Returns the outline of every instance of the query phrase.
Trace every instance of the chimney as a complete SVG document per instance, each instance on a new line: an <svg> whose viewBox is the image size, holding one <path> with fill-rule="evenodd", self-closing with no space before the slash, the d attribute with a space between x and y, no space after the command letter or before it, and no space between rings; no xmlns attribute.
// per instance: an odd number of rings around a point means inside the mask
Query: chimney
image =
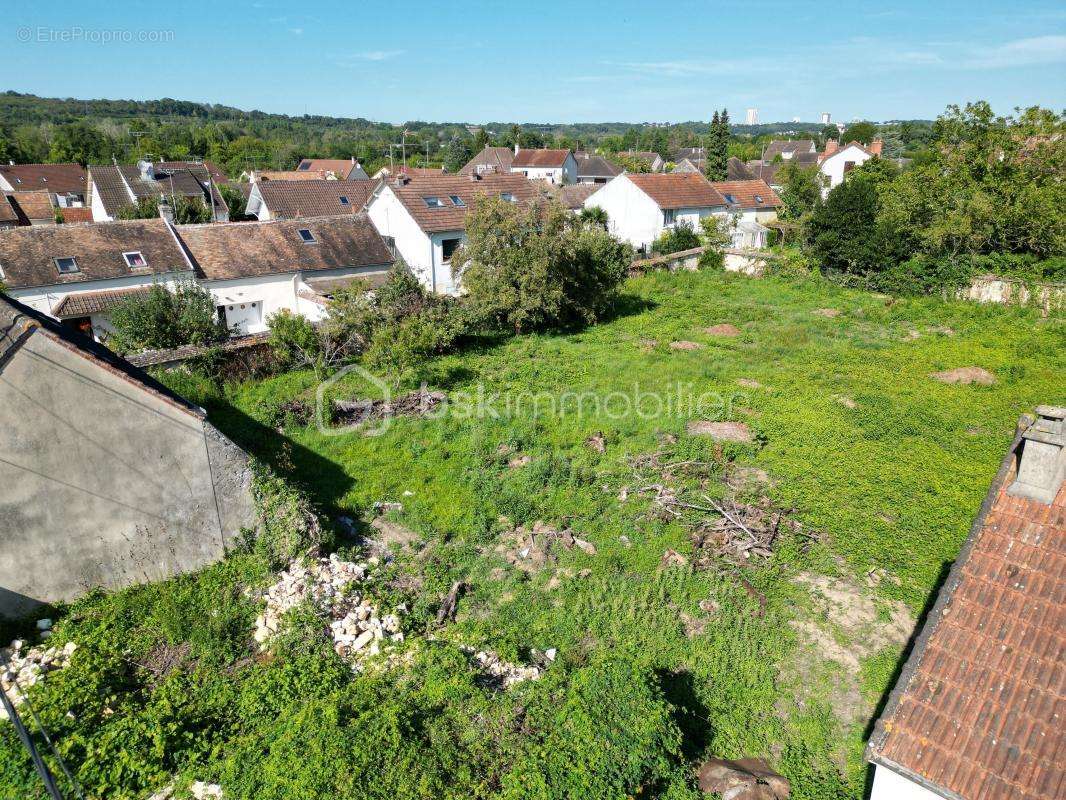
<svg viewBox="0 0 1066 800"><path fill-rule="evenodd" d="M517 156L520 150L520 147L517 141L516 141L514 145L514 152Z"/></svg>
<svg viewBox="0 0 1066 800"><path fill-rule="evenodd" d="M150 160L144 159L139 159L137 165L140 175L143 180L155 180L155 172L153 164Z"/></svg>
<svg viewBox="0 0 1066 800"><path fill-rule="evenodd" d="M476 171L472 171L469 175L471 182L476 182L481 181L482 177L480 173Z"/></svg>
<svg viewBox="0 0 1066 800"><path fill-rule="evenodd" d="M867 148L868 152L875 156L882 156L883 142L880 138L875 138Z"/></svg>
<svg viewBox="0 0 1066 800"><path fill-rule="evenodd" d="M1035 410L1035 416L1023 415L1018 426L1024 428L1021 434L1021 448L1017 452L1017 472L1014 482L1006 489L1009 495L1032 499L1049 505L1053 503L1066 475L1066 407L1038 406Z"/></svg>
<svg viewBox="0 0 1066 800"><path fill-rule="evenodd" d="M395 176L394 185L398 187L406 185L409 181L409 176L404 172L398 172Z"/></svg>
<svg viewBox="0 0 1066 800"><path fill-rule="evenodd" d="M839 148L839 144L837 140L830 139L826 141L824 152L824 156L829 156L835 153Z"/></svg>
<svg viewBox="0 0 1066 800"><path fill-rule="evenodd" d="M159 215L167 224L172 225L174 224L174 212L173 208L165 197L162 197L158 204Z"/></svg>

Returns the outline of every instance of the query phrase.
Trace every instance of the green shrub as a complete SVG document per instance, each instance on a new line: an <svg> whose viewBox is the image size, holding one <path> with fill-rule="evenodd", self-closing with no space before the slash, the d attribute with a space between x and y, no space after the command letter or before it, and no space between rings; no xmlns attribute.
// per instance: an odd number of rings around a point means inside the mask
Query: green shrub
<svg viewBox="0 0 1066 800"><path fill-rule="evenodd" d="M672 227L665 229L659 237L652 243L651 252L657 255L666 255L696 248L702 244L700 237L690 223L682 220Z"/></svg>
<svg viewBox="0 0 1066 800"><path fill-rule="evenodd" d="M329 529L324 527L320 518L306 495L278 477L261 462L253 462L253 494L260 521L260 530L254 541L254 550L265 558L272 567L281 568L297 557L314 552L332 543Z"/></svg>
<svg viewBox="0 0 1066 800"><path fill-rule="evenodd" d="M109 314L114 331L108 341L109 346L121 353L173 348L185 345L208 345L224 341L228 338L229 332L222 321L217 318L214 299L209 291L190 281L184 281L177 284L173 291L160 284L153 285L146 295L138 295L123 300Z"/></svg>

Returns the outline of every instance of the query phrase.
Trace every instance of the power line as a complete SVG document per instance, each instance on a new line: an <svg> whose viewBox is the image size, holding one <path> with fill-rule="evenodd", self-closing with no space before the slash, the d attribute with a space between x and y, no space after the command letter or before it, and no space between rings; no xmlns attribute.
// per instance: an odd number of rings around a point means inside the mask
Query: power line
<svg viewBox="0 0 1066 800"><path fill-rule="evenodd" d="M45 786L46 790L54 800L63 800L63 796L55 784L54 778L41 757L28 731L23 724L5 689L0 686L0 699L8 717L12 722L23 745L29 753L35 769Z"/></svg>

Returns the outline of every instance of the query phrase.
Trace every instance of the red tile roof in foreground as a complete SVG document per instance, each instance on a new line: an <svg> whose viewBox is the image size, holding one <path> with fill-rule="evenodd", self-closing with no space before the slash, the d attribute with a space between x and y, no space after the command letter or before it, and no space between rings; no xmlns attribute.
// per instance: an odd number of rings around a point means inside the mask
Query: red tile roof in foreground
<svg viewBox="0 0 1066 800"><path fill-rule="evenodd" d="M726 207L727 203L721 195L703 175L698 173L639 173L625 176L663 209Z"/></svg>
<svg viewBox="0 0 1066 800"><path fill-rule="evenodd" d="M1066 670L1063 657L1066 650L1066 484L1061 485L1052 504L1006 494L1015 474L1014 455L1021 441L1020 436L1004 463L958 560L942 589L869 744L868 757L943 796L968 800L1049 800L1066 796Z"/></svg>

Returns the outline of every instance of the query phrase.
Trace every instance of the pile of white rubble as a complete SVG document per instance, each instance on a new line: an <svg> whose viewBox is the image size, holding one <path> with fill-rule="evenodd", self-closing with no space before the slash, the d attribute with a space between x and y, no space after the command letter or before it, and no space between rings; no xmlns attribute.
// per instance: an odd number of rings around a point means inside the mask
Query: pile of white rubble
<svg viewBox="0 0 1066 800"><path fill-rule="evenodd" d="M460 649L473 661L490 682L504 689L527 680L538 680L541 675L541 669L533 665L525 666L502 661L496 652L476 649L465 645L460 645ZM555 648L549 651L548 660L553 661L555 657Z"/></svg>
<svg viewBox="0 0 1066 800"><path fill-rule="evenodd" d="M332 554L327 558L319 558L307 563L295 561L265 593L266 609L256 620L255 640L265 649L270 638L280 630L282 614L303 602L308 601L329 620L329 628L336 652L342 657L350 661L378 654L384 642L402 642L404 638L398 614L405 609L401 606L395 614L381 615L371 601L360 593L358 586L368 581L372 567L377 563L376 557L362 563L346 562Z"/></svg>
<svg viewBox="0 0 1066 800"><path fill-rule="evenodd" d="M40 681L49 673L66 667L77 646L73 641L61 647L40 645L28 649L24 640L15 639L6 647L0 647L0 686L7 694L13 706L18 706L23 700L23 692ZM41 620L38 624L42 638L46 639L50 637L51 620ZM0 705L0 720L7 720L6 710Z"/></svg>

